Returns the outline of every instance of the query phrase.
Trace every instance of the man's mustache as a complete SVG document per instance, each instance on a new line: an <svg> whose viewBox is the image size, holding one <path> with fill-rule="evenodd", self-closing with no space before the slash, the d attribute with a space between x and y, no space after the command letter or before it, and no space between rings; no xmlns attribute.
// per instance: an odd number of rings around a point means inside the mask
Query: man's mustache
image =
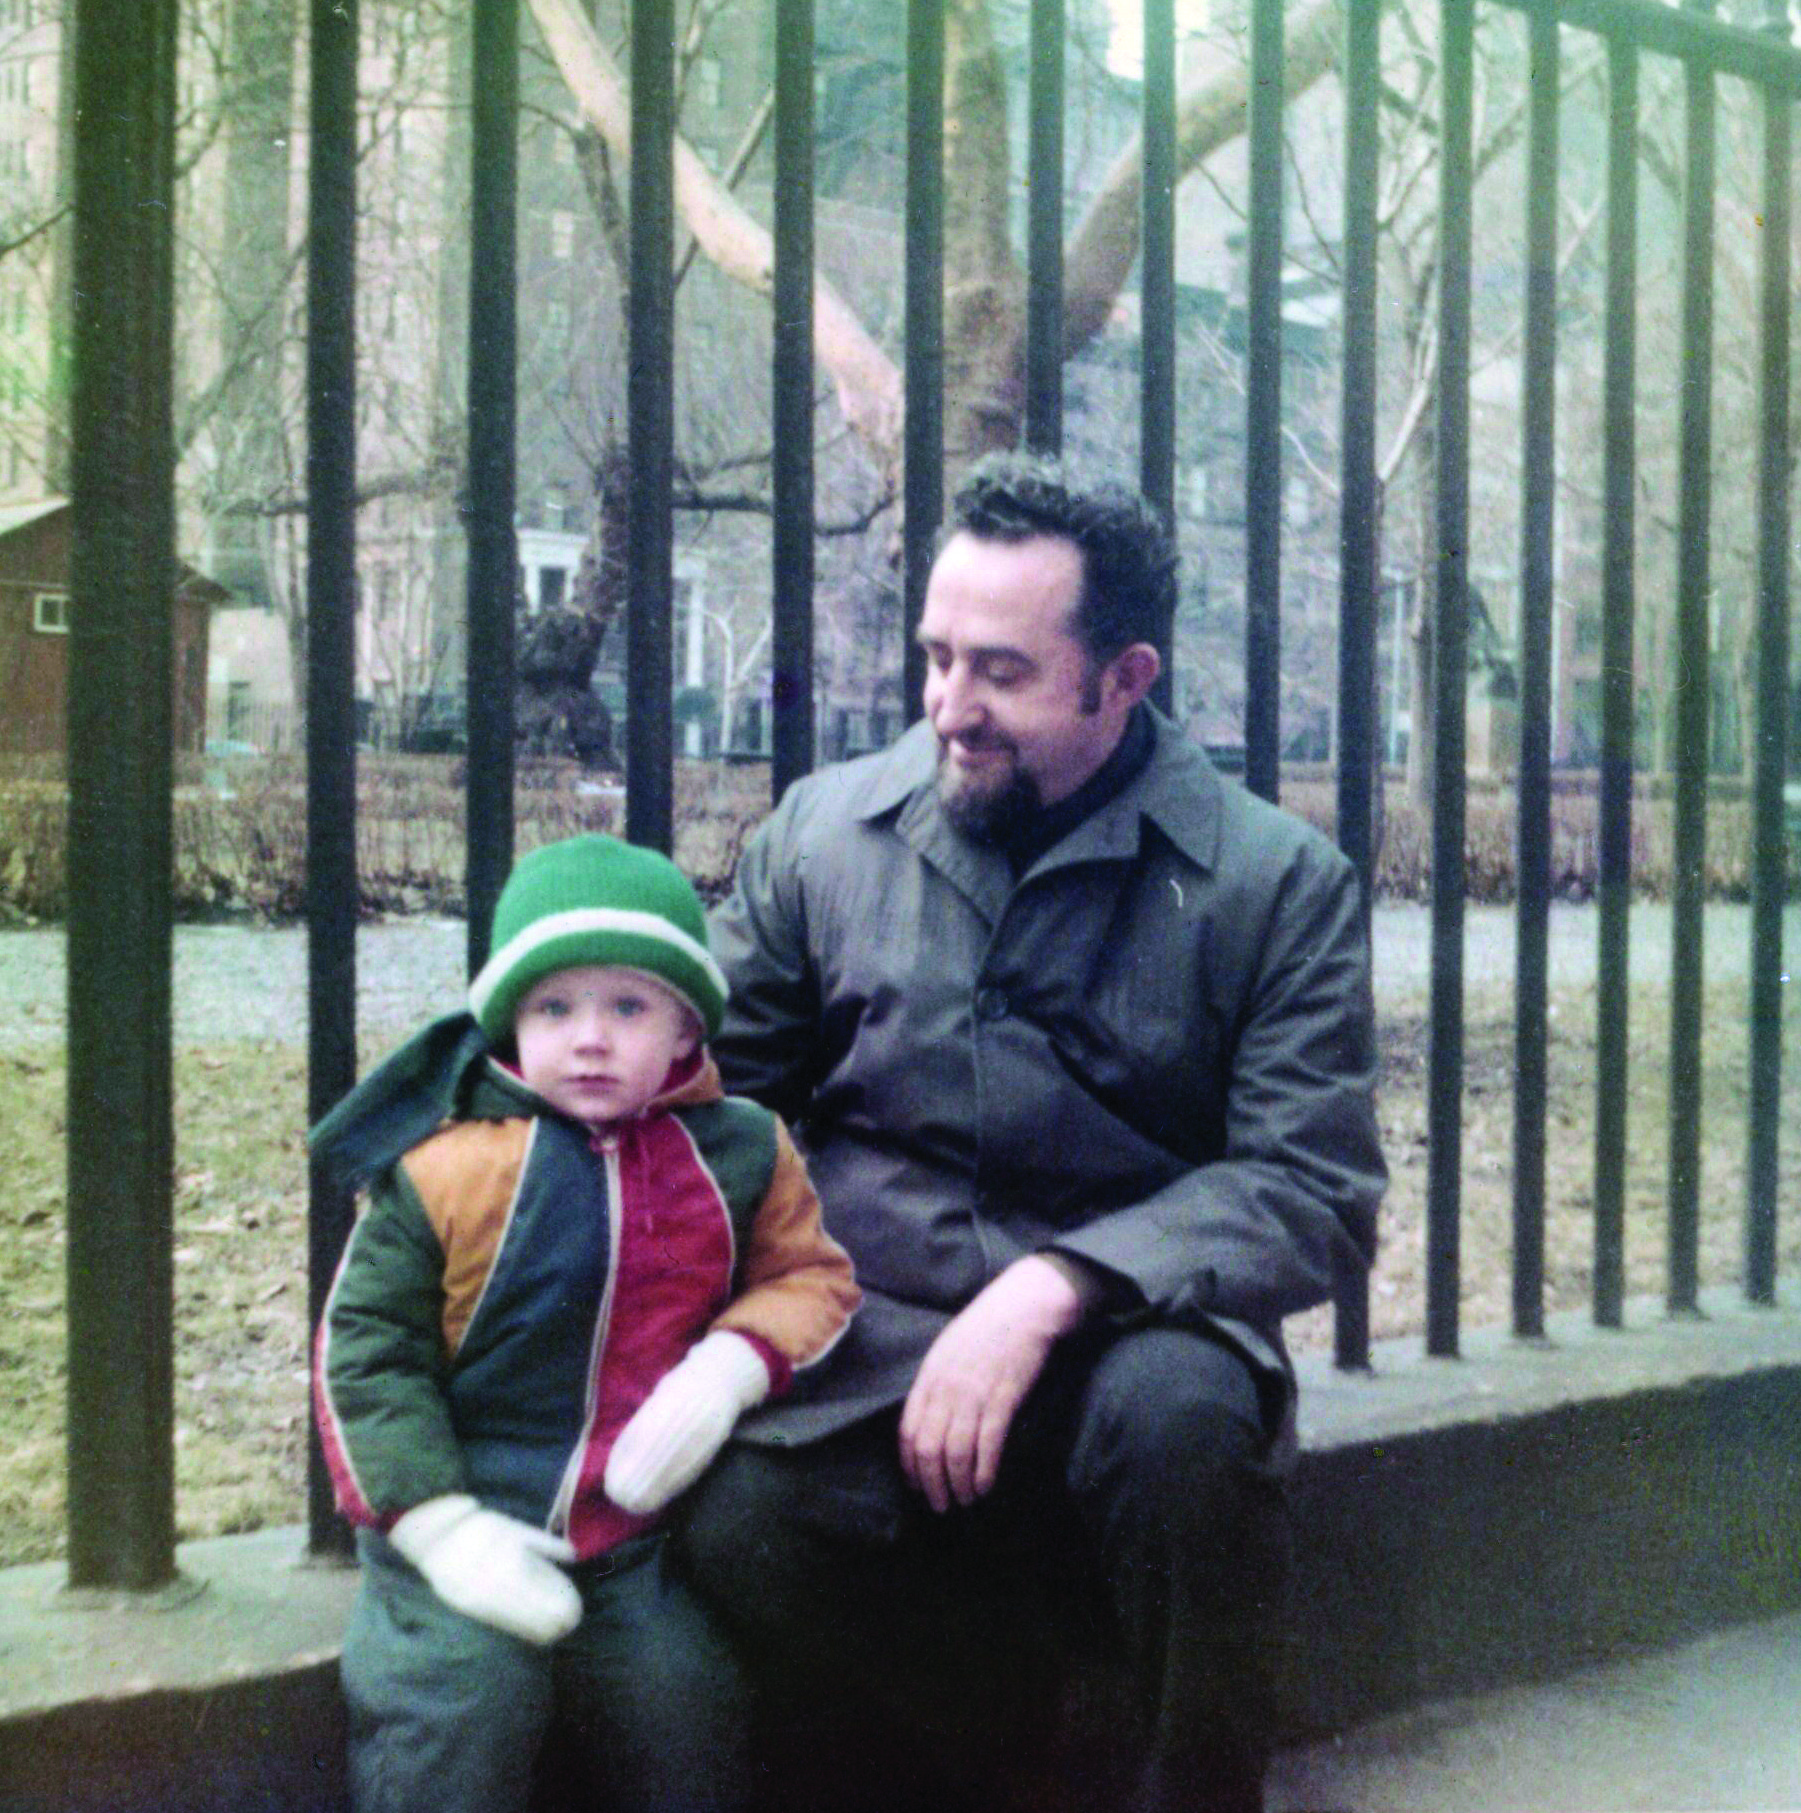
<svg viewBox="0 0 1801 1813"><path fill-rule="evenodd" d="M952 741L972 751L1003 750L1013 752L1016 748L1011 740L990 728L979 732L959 733L955 737L939 736L940 753L947 751Z"/></svg>

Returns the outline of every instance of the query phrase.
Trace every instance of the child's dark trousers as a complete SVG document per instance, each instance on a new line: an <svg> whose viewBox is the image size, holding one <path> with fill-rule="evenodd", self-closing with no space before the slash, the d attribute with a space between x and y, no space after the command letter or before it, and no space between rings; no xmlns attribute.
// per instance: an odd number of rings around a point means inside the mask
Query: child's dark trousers
<svg viewBox="0 0 1801 1813"><path fill-rule="evenodd" d="M748 1799L745 1694L737 1666L708 1616L672 1574L660 1533L635 1538L606 1558L570 1569L586 1607L580 1626L553 1647L537 1647L449 1609L381 1536L358 1533L365 1581L346 1634L341 1667L350 1720L349 1760L354 1813L524 1813L533 1798L534 1768L553 1718L558 1722L557 1767L581 1770L584 1781L552 1784L554 1800L606 1807L609 1813L739 1813Z"/></svg>

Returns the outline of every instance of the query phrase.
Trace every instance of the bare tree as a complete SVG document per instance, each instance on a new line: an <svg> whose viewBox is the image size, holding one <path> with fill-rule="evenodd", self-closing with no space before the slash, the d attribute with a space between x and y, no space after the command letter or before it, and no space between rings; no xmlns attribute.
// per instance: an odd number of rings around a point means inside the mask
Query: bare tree
<svg viewBox="0 0 1801 1813"><path fill-rule="evenodd" d="M954 460L1018 441L1023 406L1024 286L1018 255L1006 231L1008 191L1013 177L1006 126L1005 85L988 20L987 0L949 0L946 16L947 185L957 197L946 244L947 446ZM1065 256L1066 354L1079 350L1102 327L1136 260L1143 149L1135 138L1123 150L1071 236ZM900 374L892 359L831 283L819 279L814 300L817 355L836 389L839 409L882 473L898 472L903 408ZM676 201L682 220L702 253L730 277L761 295L771 290L774 251L768 230L735 199L687 142L678 139L675 151ZM531 11L580 110L619 161L629 157L630 98L620 67L574 0L530 0ZM1186 173L1245 129L1249 76L1240 68L1221 71L1180 99L1179 166ZM1337 0L1316 0L1289 28L1287 74L1289 94L1300 95L1331 68L1340 29Z"/></svg>

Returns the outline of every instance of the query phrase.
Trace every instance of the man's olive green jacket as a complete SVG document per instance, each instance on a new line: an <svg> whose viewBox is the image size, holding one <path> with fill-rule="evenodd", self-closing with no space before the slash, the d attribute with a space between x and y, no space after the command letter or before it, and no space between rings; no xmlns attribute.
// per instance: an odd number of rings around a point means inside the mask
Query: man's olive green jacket
<svg viewBox="0 0 1801 1813"><path fill-rule="evenodd" d="M1209 1328L1245 1353L1278 1391L1288 1375L1279 1324L1370 1263L1385 1172L1372 1102L1376 1063L1367 957L1354 870L1326 838L1227 780L1166 720L1154 716L1155 746L1145 768L1015 881L1004 857L951 827L936 798L934 735L922 722L885 752L824 771L793 786L753 841L710 930L732 994L715 1052L729 1087L762 1101L795 1124L832 1234L852 1253L864 1309L828 1362L743 1430L753 1440L806 1442L904 1396L925 1350L946 1320L1018 1256L1049 1248L1092 1263L1111 1279L1118 1314Z"/></svg>

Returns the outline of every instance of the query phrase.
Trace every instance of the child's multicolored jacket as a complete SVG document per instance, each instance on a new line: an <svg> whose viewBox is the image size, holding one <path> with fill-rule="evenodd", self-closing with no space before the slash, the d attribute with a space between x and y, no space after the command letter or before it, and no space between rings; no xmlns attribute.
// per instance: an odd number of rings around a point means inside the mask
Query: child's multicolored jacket
<svg viewBox="0 0 1801 1813"><path fill-rule="evenodd" d="M747 1337L767 1362L774 1393L832 1348L860 1299L846 1254L822 1229L817 1199L784 1125L765 1109L722 1093L712 1058L701 1055L651 1107L601 1140L545 1102L496 1059L467 1015L431 1026L354 1091L314 1132L314 1155L345 1181L375 1181L338 1270L316 1343L317 1416L341 1511L354 1522L384 1529L409 1508L444 1493L469 1492L487 1506L569 1538L581 1560L602 1553L655 1520L628 1514L605 1497L601 1478L615 1437L652 1388L703 1334L720 1327Z"/></svg>

